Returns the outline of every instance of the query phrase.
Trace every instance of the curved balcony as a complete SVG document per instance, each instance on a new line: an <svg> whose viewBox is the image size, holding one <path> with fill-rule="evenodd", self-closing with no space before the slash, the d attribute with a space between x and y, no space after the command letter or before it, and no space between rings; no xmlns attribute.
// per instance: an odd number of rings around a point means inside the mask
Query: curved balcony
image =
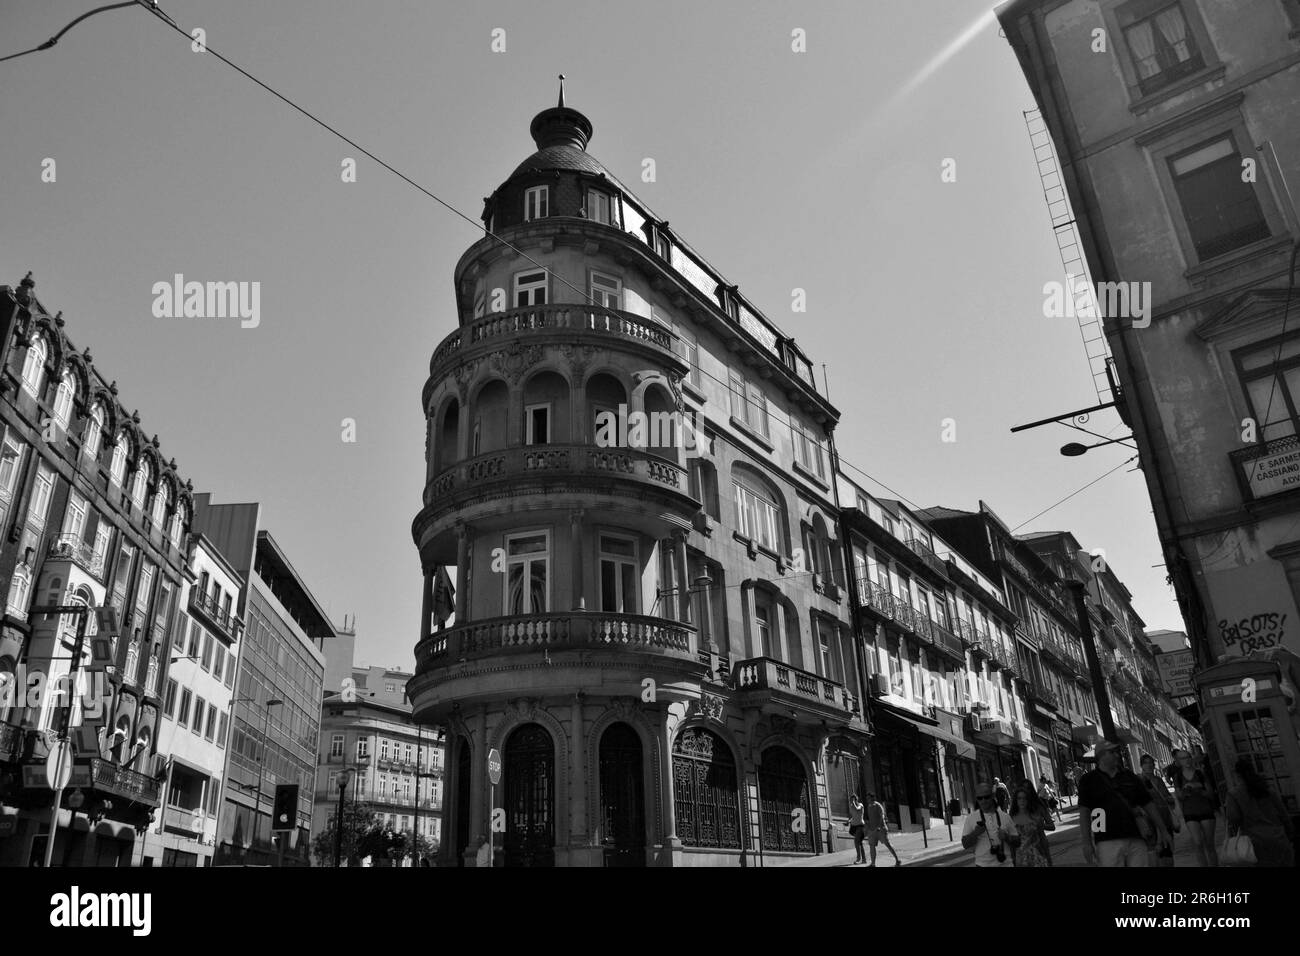
<svg viewBox="0 0 1300 956"><path fill-rule="evenodd" d="M639 497L648 492L668 496L688 514L698 509L698 503L689 495L687 471L675 462L641 449L603 447L585 444L519 446L494 451L454 464L437 475L425 488L425 511L420 518L427 521L479 494L535 480L571 482L575 488L607 487L611 479L629 484Z"/></svg>
<svg viewBox="0 0 1300 956"><path fill-rule="evenodd" d="M800 669L773 658L761 657L737 662L733 670L733 688L759 702L769 704L771 712L785 714L791 704L805 704L818 711L829 710L842 717L842 712L854 713L859 703L843 684Z"/></svg>
<svg viewBox="0 0 1300 956"><path fill-rule="evenodd" d="M575 649L610 649L678 659L693 663L698 661L697 633L694 627L662 618L637 615L577 611L573 612L507 616L474 621L433 634L415 647L417 675L439 667L506 654Z"/></svg>
<svg viewBox="0 0 1300 956"><path fill-rule="evenodd" d="M532 344L581 340L590 344L605 338L610 344L627 343L648 348L686 367L674 348L678 337L669 329L650 319L629 312L588 304L573 303L523 307L474 319L446 337L435 350L430 363L430 378L436 378L439 370L460 359L486 351L493 351L518 340Z"/></svg>

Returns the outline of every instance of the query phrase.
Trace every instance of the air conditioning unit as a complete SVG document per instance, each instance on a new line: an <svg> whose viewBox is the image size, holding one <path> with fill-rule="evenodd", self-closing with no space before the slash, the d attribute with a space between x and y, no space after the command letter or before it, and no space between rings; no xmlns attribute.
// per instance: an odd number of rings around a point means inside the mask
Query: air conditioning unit
<svg viewBox="0 0 1300 956"><path fill-rule="evenodd" d="M872 680L872 688L875 695L880 696L891 694L891 687L888 675L882 674L874 674Z"/></svg>
<svg viewBox="0 0 1300 956"><path fill-rule="evenodd" d="M979 733L983 728L983 722L980 715L972 712L968 715L967 720L969 728L972 733Z"/></svg>

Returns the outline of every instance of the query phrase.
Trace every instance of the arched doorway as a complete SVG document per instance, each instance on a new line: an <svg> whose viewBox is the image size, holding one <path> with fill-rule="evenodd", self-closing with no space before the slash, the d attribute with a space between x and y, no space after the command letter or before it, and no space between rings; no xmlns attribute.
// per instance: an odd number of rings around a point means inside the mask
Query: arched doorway
<svg viewBox="0 0 1300 956"><path fill-rule="evenodd" d="M505 865L523 867L549 867L554 865L555 816L554 811L554 745L551 735L539 724L526 724L513 731L506 743L504 755L504 778L506 822L504 845Z"/></svg>
<svg viewBox="0 0 1300 956"><path fill-rule="evenodd" d="M674 744L673 753L674 795L677 833L685 846L728 849L742 849L738 781L735 760L729 747L718 735L701 728L690 728L681 733Z"/></svg>
<svg viewBox="0 0 1300 956"><path fill-rule="evenodd" d="M758 772L760 799L762 845L765 850L795 852L813 852L816 823L813 817L806 772L799 759L785 747L770 747L762 753L762 762Z"/></svg>
<svg viewBox="0 0 1300 956"><path fill-rule="evenodd" d="M639 867L645 865L645 811L642 743L636 732L627 723L614 723L602 734L599 752L599 772L601 828L605 867Z"/></svg>
<svg viewBox="0 0 1300 956"><path fill-rule="evenodd" d="M456 773L456 793L454 811L455 834L453 843L457 867L465 866L464 852L470 845L471 779L471 755L469 741L463 737L458 738Z"/></svg>

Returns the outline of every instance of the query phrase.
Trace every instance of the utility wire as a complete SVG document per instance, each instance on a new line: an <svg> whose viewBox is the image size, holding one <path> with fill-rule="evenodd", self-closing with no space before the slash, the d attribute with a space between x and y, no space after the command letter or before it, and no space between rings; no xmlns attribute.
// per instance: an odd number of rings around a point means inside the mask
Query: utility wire
<svg viewBox="0 0 1300 956"><path fill-rule="evenodd" d="M126 1L99 7L76 18L48 40L36 47L17 53L0 57L0 62L18 58L32 53L49 49L56 45L59 40L76 25L82 21L99 13L121 8L143 5L142 0L126 0Z"/></svg>
<svg viewBox="0 0 1300 956"><path fill-rule="evenodd" d="M525 260L542 269L589 303L594 304L594 298L590 292L574 285L563 276L552 272L544 265L452 205L331 125L230 60L205 43L205 51L316 124L363 154L461 219L498 241ZM850 462L840 458L840 462L896 496L918 512L925 509ZM1012 530L1017 530L1095 484L1138 456L1134 456L1049 507ZM144 0L133 0L153 13L188 42L192 42L192 36L154 4L146 5ZM731 384L696 365L696 370L730 390ZM793 419L772 416L781 424L794 431ZM958 552L948 551L943 555L952 555Z"/></svg>

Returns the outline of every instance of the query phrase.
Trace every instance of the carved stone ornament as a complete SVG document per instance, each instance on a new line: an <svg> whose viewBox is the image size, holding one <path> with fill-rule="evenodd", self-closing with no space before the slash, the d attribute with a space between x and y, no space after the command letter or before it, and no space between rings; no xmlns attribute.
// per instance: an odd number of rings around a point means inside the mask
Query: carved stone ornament
<svg viewBox="0 0 1300 956"><path fill-rule="evenodd" d="M718 696L705 693L701 695L700 705L701 711L708 719L719 723L723 722L724 699Z"/></svg>
<svg viewBox="0 0 1300 956"><path fill-rule="evenodd" d="M596 346L565 343L560 349L562 355L574 374L575 379L580 379L597 351Z"/></svg>
<svg viewBox="0 0 1300 956"><path fill-rule="evenodd" d="M773 715L770 719L773 734L794 737L796 729L796 723L794 719L777 715Z"/></svg>
<svg viewBox="0 0 1300 956"><path fill-rule="evenodd" d="M512 387L517 385L524 372L541 361L544 349L538 345L522 346L517 342L513 342L508 348L493 353L490 357L491 364L507 381Z"/></svg>
<svg viewBox="0 0 1300 956"><path fill-rule="evenodd" d="M478 363L477 360L472 359L462 363L455 368L454 375L456 381L462 391L466 388L475 375Z"/></svg>

